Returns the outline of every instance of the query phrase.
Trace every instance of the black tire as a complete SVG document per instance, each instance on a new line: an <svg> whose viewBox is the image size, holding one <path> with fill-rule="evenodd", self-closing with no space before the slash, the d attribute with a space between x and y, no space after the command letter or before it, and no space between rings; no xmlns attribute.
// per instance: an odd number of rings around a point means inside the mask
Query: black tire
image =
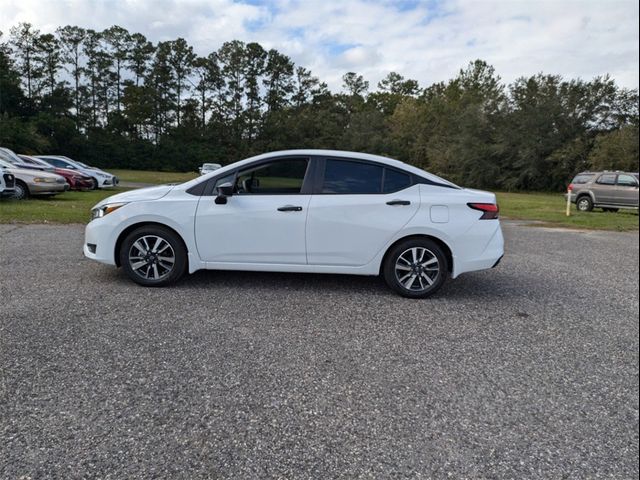
<svg viewBox="0 0 640 480"><path fill-rule="evenodd" d="M29 190L26 184L20 180L16 180L15 183L14 187L15 189L14 194L12 198L16 199L17 200L23 200L29 198Z"/></svg>
<svg viewBox="0 0 640 480"><path fill-rule="evenodd" d="M128 234L122 243L119 253L120 264L131 280L143 286L158 287L166 286L177 281L187 269L187 251L181 238L170 229L160 226L151 225L138 228ZM152 251L158 238L164 243L160 243L157 252ZM139 247L148 247L145 254ZM173 265L169 262L173 257ZM169 247L165 247L165 242Z"/></svg>
<svg viewBox="0 0 640 480"><path fill-rule="evenodd" d="M611 213L615 213L619 211L619 209L617 208L603 208L603 211L606 212Z"/></svg>
<svg viewBox="0 0 640 480"><path fill-rule="evenodd" d="M576 200L576 208L578 211L585 212L589 212L593 210L593 203L590 197L585 195L583 195Z"/></svg>
<svg viewBox="0 0 640 480"><path fill-rule="evenodd" d="M410 298L425 298L435 293L441 288L449 274L449 269L447 257L441 247L435 242L429 239L415 238L402 241L393 247L386 255L383 266L383 274L385 281L390 288L402 296ZM413 248L415 249L417 260L415 261ZM437 271L433 270L437 267Z"/></svg>
<svg viewBox="0 0 640 480"><path fill-rule="evenodd" d="M99 185L98 181L94 178L92 178L92 185L91 190L97 190L99 186Z"/></svg>

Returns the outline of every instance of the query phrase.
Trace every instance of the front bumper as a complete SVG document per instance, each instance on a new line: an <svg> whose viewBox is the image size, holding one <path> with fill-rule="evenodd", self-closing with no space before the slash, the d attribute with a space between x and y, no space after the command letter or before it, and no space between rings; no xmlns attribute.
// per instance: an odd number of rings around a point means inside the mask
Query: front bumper
<svg viewBox="0 0 640 480"><path fill-rule="evenodd" d="M98 180L98 184L99 188L111 188L116 186L119 182L119 180L115 177L111 177L107 178L99 178Z"/></svg>
<svg viewBox="0 0 640 480"><path fill-rule="evenodd" d="M29 192L30 195L47 195L61 193L69 189L69 185L65 182L61 183L37 183L33 182L33 183L28 184Z"/></svg>
<svg viewBox="0 0 640 480"><path fill-rule="evenodd" d="M72 182L71 187L72 189L79 190L91 189L93 187L93 183L91 179L88 179L84 180L77 180Z"/></svg>
<svg viewBox="0 0 640 480"><path fill-rule="evenodd" d="M117 234L115 230L115 226L107 217L93 220L89 222L85 228L85 237L83 247L83 252L86 258L110 265L115 265L115 243L117 238Z"/></svg>

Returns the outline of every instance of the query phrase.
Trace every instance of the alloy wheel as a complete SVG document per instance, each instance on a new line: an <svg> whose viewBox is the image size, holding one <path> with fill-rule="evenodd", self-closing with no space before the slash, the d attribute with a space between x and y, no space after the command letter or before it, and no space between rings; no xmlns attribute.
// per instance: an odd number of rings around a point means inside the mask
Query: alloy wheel
<svg viewBox="0 0 640 480"><path fill-rule="evenodd" d="M16 182L14 189L15 187L13 198L19 200L25 199L27 196L27 191L25 186L20 183Z"/></svg>
<svg viewBox="0 0 640 480"><path fill-rule="evenodd" d="M150 280L160 280L165 278L172 272L176 260L175 253L170 243L162 237L155 235L143 235L133 242L128 254L129 264L133 272L145 279Z"/></svg>
<svg viewBox="0 0 640 480"><path fill-rule="evenodd" d="M436 281L440 272L440 265L437 256L429 249L422 247L413 247L406 250L398 256L395 265L395 273L397 281L407 290L415 292L422 292L428 290Z"/></svg>

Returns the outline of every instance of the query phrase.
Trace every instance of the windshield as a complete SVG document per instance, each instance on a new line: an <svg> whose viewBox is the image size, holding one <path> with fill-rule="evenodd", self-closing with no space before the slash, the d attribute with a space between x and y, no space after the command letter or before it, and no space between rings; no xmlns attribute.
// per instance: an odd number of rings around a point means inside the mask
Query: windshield
<svg viewBox="0 0 640 480"><path fill-rule="evenodd" d="M3 159L0 159L0 167L7 168L15 168L15 166L9 162Z"/></svg>
<svg viewBox="0 0 640 480"><path fill-rule="evenodd" d="M12 163L22 163L21 159L12 151L6 148L0 148L0 154L2 158Z"/></svg>

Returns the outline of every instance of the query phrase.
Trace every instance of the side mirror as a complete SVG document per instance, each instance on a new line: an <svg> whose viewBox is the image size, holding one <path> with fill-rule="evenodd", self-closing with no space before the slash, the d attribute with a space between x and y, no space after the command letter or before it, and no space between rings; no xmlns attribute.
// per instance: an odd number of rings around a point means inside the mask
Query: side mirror
<svg viewBox="0 0 640 480"><path fill-rule="evenodd" d="M227 198L233 196L233 184L229 182L225 182L217 187L218 194L215 200L215 204L227 204Z"/></svg>

